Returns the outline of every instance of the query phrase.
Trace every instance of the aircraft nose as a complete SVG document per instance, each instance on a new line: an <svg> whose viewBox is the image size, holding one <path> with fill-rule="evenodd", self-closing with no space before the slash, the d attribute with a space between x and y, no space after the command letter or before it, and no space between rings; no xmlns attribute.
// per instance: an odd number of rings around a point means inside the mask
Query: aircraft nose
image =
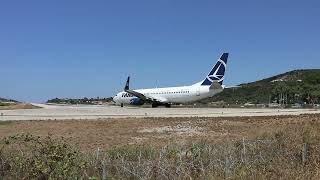
<svg viewBox="0 0 320 180"><path fill-rule="evenodd" d="M117 95L113 97L113 102L115 102L116 104L117 100Z"/></svg>

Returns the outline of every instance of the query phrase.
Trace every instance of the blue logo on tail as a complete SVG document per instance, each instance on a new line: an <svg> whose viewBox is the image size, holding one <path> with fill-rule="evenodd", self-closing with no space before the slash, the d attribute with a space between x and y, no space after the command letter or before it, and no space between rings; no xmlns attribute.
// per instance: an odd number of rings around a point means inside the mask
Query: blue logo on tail
<svg viewBox="0 0 320 180"><path fill-rule="evenodd" d="M228 53L224 53L220 58L214 67L208 75L201 85L204 86L210 86L214 81L218 81L219 84L222 85L224 78L226 68L227 64L228 55L229 55Z"/></svg>

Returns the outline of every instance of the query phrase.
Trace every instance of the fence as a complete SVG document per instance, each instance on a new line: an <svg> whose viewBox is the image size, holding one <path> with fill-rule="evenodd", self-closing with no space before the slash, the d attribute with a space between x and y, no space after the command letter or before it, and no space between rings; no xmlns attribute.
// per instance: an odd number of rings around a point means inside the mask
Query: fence
<svg viewBox="0 0 320 180"><path fill-rule="evenodd" d="M261 178L266 179L278 179L280 176L285 179L317 179L320 167L320 144L314 143L298 143L292 144L293 140L283 134L277 134L273 137L250 140L243 139L239 141L231 141L218 144L211 144L204 142L200 142L187 146L172 144L160 149L147 146L130 146L116 147L106 150L98 148L94 153L81 153L76 151L66 143L57 142L49 138L44 140L34 137L25 136L13 137L4 140L0 147L0 179L61 179L66 178L105 179L229 179L250 178L257 179Z"/></svg>
<svg viewBox="0 0 320 180"><path fill-rule="evenodd" d="M99 167L102 179L108 179L106 173L112 177L128 179L186 179L190 178L205 179L209 178L226 179L233 179L255 177L266 177L268 171L277 169L278 172L289 171L293 172L286 172L288 177L298 177L294 174L298 174L306 169L311 169L308 167L309 147L305 142L299 149L298 147L289 150L285 143L279 142L279 140L244 140L240 141L230 142L220 145L211 145L204 143L194 144L190 147L168 146L157 151L146 153L138 149L134 152L131 150L120 149L114 150L119 153L102 152L109 155L101 157L98 161L101 167ZM313 146L315 151L312 153L319 153L319 146ZM309 177L311 174L301 174L305 177ZM277 176L276 173L270 176ZM97 152L103 153L98 150Z"/></svg>

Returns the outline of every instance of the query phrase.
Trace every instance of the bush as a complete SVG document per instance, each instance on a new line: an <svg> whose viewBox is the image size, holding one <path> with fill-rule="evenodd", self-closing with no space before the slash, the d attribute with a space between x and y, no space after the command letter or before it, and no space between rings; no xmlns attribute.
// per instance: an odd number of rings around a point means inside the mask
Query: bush
<svg viewBox="0 0 320 180"><path fill-rule="evenodd" d="M68 143L63 140L54 140L49 136L44 138L31 136L33 135L21 135L11 136L3 140L1 144L0 156L1 158L0 170L2 178L27 179L62 179L66 177L75 178L83 175L82 169L86 169L87 162L83 161L81 153L68 145Z"/></svg>
<svg viewBox="0 0 320 180"><path fill-rule="evenodd" d="M105 151L101 150L94 153L83 153L72 147L68 141L64 139L54 139L50 136L46 137L38 137L26 134L11 136L2 140L0 146L0 179L114 179L226 179L277 179L281 178L286 179L319 179L320 165L320 148L318 132L320 127L316 126L311 126L298 129L285 129L272 134L264 134L260 137L249 140L245 139L241 140L225 142L220 144L211 144L204 141L196 142L192 144L181 146L176 144L172 144L158 149L149 146L129 145L117 147L113 147ZM306 152L302 151L305 143L307 144ZM303 160L303 156L307 157Z"/></svg>

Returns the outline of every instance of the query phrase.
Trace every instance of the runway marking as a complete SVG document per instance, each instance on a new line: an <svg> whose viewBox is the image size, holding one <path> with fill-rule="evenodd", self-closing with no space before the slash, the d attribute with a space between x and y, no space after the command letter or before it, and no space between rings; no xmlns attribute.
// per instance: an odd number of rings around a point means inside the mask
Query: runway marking
<svg viewBox="0 0 320 180"><path fill-rule="evenodd" d="M4 110L0 110L0 121L15 120L49 120L56 119L63 120L90 119L115 118L126 118L161 117L165 118L176 117L240 117L244 116L246 117L255 116L275 116L290 115L313 114L320 113L317 109L248 109L238 108L240 109L232 108L184 108L142 108L132 107L122 108L115 106L91 106L87 105L79 106L64 106L42 105L40 106L44 108L38 109Z"/></svg>

